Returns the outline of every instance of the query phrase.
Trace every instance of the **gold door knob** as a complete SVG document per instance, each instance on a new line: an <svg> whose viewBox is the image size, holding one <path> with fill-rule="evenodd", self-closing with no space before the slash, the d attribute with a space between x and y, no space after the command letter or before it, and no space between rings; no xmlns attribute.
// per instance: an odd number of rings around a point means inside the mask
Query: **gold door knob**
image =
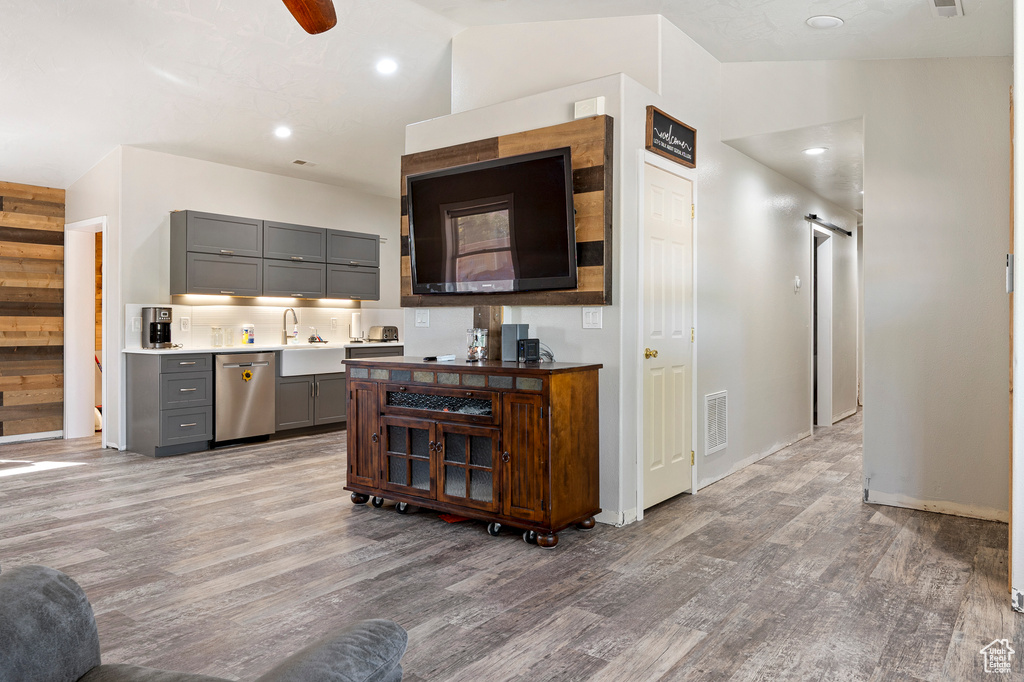
<svg viewBox="0 0 1024 682"><path fill-rule="evenodd" d="M658 357L658 350L653 350L649 348L645 348L645 354L644 352L645 359L649 359L653 357L655 358Z"/></svg>

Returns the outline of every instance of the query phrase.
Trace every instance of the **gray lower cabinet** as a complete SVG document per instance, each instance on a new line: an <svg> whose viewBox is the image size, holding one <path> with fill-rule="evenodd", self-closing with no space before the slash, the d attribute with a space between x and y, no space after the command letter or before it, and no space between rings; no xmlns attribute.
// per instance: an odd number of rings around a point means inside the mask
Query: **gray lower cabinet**
<svg viewBox="0 0 1024 682"><path fill-rule="evenodd" d="M270 297L323 298L325 294L325 280L326 266L322 263L315 263L280 261L266 259L262 261L263 267L263 295Z"/></svg>
<svg viewBox="0 0 1024 682"><path fill-rule="evenodd" d="M202 294L248 296L263 296L263 259L259 258L232 256L222 256L199 253L185 253L179 268L172 257L170 294Z"/></svg>
<svg viewBox="0 0 1024 682"><path fill-rule="evenodd" d="M288 260L300 262L315 262L324 263L326 259L327 239L327 230L322 228L303 226L269 221L264 221L263 236L264 248L263 257L269 259Z"/></svg>
<svg viewBox="0 0 1024 682"><path fill-rule="evenodd" d="M327 262L332 264L351 265L370 267L379 267L380 263L379 252L380 237L377 235L339 230L329 230L327 238Z"/></svg>
<svg viewBox="0 0 1024 682"><path fill-rule="evenodd" d="M208 449L213 436L213 379L211 354L181 354L161 355L132 353L127 355L127 446L129 450L154 457L169 456Z"/></svg>
<svg viewBox="0 0 1024 682"><path fill-rule="evenodd" d="M328 424L345 421L347 406L346 373L331 373L326 374L277 377L276 408L276 430L280 431L311 426Z"/></svg>
<svg viewBox="0 0 1024 682"><path fill-rule="evenodd" d="M380 275L379 268L371 267L340 265L327 265L326 297L359 300L380 300L379 282Z"/></svg>

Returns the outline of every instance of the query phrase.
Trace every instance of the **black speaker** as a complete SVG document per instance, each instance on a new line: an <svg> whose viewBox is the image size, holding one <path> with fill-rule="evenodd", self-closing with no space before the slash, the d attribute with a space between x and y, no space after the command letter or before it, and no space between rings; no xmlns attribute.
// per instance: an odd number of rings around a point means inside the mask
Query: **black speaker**
<svg viewBox="0 0 1024 682"><path fill-rule="evenodd" d="M539 339L520 339L518 342L518 362L540 362L540 344Z"/></svg>

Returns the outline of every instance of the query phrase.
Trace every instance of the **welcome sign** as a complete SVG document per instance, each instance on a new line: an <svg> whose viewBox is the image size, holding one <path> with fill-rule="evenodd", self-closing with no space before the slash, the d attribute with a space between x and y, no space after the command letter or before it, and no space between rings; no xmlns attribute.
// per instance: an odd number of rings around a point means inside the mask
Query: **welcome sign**
<svg viewBox="0 0 1024 682"><path fill-rule="evenodd" d="M653 106L648 106L646 122L646 149L690 168L696 168L696 133L695 129L670 116Z"/></svg>

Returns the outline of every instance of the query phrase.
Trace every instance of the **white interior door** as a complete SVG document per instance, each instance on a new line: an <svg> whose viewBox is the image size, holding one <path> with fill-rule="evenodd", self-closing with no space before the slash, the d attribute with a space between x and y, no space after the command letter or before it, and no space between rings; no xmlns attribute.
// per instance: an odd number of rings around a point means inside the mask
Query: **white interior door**
<svg viewBox="0 0 1024 682"><path fill-rule="evenodd" d="M816 279L815 277L817 326L816 337L816 381L817 391L816 414L815 426L831 426L833 422L833 407L832 403L833 391L832 327L833 283L833 238L828 238L816 246Z"/></svg>
<svg viewBox="0 0 1024 682"><path fill-rule="evenodd" d="M692 421L690 401L692 376L691 360L692 296L692 186L690 181L646 163L644 174L645 194L643 260L641 267L644 285L644 308L642 315L644 352L643 369L643 505L645 509L691 488L691 437Z"/></svg>

